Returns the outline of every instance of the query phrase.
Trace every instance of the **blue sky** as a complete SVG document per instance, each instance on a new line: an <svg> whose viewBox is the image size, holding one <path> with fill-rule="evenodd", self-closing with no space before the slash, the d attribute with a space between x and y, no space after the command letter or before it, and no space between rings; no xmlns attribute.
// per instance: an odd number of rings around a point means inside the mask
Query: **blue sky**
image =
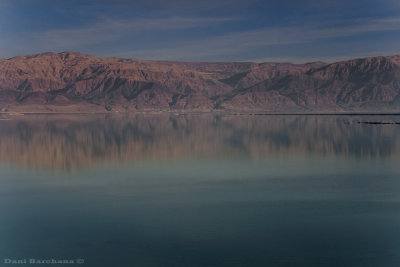
<svg viewBox="0 0 400 267"><path fill-rule="evenodd" d="M160 60L197 61L248 61L263 62L268 61L301 63L321 60L329 62L358 57L400 54L400 0L394 0L253 0L221 0L217 1L201 0L142 0L138 1L118 0L0 0L0 58L9 58L14 56L46 52L76 51L103 57L117 57Z"/></svg>

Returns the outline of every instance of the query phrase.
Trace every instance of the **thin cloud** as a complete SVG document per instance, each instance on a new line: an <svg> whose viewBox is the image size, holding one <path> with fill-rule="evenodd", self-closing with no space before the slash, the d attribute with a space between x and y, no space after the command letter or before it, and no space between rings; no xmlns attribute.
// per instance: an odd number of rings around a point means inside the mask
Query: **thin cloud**
<svg viewBox="0 0 400 267"><path fill-rule="evenodd" d="M158 49L138 50L132 50L125 53L118 53L118 56L125 57L132 57L146 59L175 60L192 60L197 58L204 59L215 57L219 57L240 55L244 55L253 49L262 48L266 49L271 46L288 45L294 45L304 43L310 43L325 39L332 39L378 32L395 31L400 30L400 18L383 18L385 19L367 20L354 20L343 26L333 26L335 23L317 26L302 25L298 26L269 28L263 29L231 33L211 38L199 40L175 43L170 47L163 47ZM299 59L290 58L298 63Z"/></svg>
<svg viewBox="0 0 400 267"><path fill-rule="evenodd" d="M70 50L77 49L87 45L110 42L110 41L123 39L127 36L134 36L143 33L149 34L162 31L173 31L198 28L238 20L241 18L231 17L222 18L208 17L196 18L174 17L168 18L146 19L131 19L117 20L104 18L99 22L79 28L62 29L50 30L28 34L25 38L25 41L30 43L32 47L39 47L43 49L54 50L63 49Z"/></svg>
<svg viewBox="0 0 400 267"><path fill-rule="evenodd" d="M319 26L312 26L306 25L286 27L269 28L258 30L254 30L245 32L228 34L222 38L215 39L214 41L217 42L231 43L242 40L241 44L246 47L295 44L310 42L323 39L336 38L361 35L368 33L392 31L400 30L400 18L389 18L370 20L363 20L351 21L348 25L340 26L332 26L332 24L328 24Z"/></svg>
<svg viewBox="0 0 400 267"><path fill-rule="evenodd" d="M15 37L14 44L25 44L29 43L29 47L24 46L12 48L16 51L22 51L28 47L30 51L55 51L72 50L88 52L85 47L101 44L102 50L94 54L101 56L133 57L142 59L165 60L208 60L224 58L234 60L252 60L259 61L265 59L265 54L259 53L258 59L251 56L251 51L264 49L266 51L272 46L306 44L316 42L323 39L325 43L332 39L381 32L400 31L400 17L393 17L377 19L360 19L329 21L322 24L306 23L292 23L293 26L284 26L270 27L254 30L229 32L216 36L190 39L178 34L176 40L172 38L165 40L158 36L160 32L170 31L173 33L180 30L194 29L232 22L238 23L243 18L233 17L220 18L216 17L174 17L150 19L125 19L117 20L104 17L100 21L81 28L75 28L43 31L27 34L20 37ZM151 45L152 48L145 49L131 40L141 40L143 33L155 40ZM123 49L116 50L112 45L106 45L115 41L122 43L131 43L131 48L127 49L128 45ZM287 59L296 62L311 61L291 57ZM2 51L7 51L6 47L2 47Z"/></svg>

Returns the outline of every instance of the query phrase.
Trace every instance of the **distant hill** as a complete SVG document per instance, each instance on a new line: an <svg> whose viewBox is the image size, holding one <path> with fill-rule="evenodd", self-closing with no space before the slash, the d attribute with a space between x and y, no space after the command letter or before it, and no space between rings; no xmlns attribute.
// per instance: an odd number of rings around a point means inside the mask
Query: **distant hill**
<svg viewBox="0 0 400 267"><path fill-rule="evenodd" d="M344 61L330 64L319 62L304 64L274 63L220 63L149 61L114 58L101 58L73 52L63 52L14 57L10 59L0 59L0 110L12 112L114 112L137 111L209 111L213 110L251 112L361 112L365 111L382 112L400 111L400 56L374 57Z"/></svg>

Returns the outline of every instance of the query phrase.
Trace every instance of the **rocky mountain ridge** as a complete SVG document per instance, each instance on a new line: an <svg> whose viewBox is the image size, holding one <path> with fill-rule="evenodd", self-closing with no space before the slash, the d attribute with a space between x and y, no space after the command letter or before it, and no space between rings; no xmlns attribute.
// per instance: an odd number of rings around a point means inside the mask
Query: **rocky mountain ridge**
<svg viewBox="0 0 400 267"><path fill-rule="evenodd" d="M383 112L400 111L400 56L376 57L350 60L330 64L319 62L305 64L240 62L234 63L182 62L153 61L113 58L101 58L73 52L63 52L14 57L10 59L0 59L0 109L4 112L117 112L144 111L215 111L278 112L353 112L366 111Z"/></svg>

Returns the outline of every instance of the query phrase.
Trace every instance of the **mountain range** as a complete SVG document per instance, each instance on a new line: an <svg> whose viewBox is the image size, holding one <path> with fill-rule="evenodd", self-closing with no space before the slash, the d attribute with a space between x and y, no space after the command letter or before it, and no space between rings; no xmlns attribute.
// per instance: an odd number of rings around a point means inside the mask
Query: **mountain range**
<svg viewBox="0 0 400 267"><path fill-rule="evenodd" d="M62 52L13 57L9 59L0 59L0 111L5 112L124 112L147 111L197 111L202 112L215 111L238 112L400 112L400 56L383 56L349 60L333 63L316 62L304 64L236 62L230 63L154 61L114 58L102 58L74 52Z"/></svg>

